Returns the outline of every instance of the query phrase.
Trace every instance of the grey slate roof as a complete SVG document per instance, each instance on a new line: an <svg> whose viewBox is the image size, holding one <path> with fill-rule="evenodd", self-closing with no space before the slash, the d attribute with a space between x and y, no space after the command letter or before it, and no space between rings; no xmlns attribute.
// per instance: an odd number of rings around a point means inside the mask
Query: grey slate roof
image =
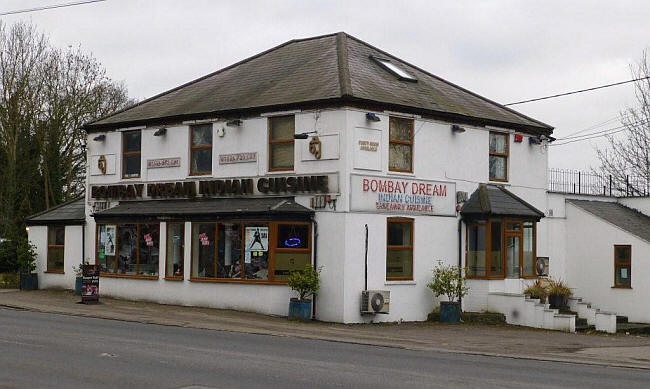
<svg viewBox="0 0 650 389"><path fill-rule="evenodd" d="M161 123L219 116L232 117L246 113L320 105L355 105L372 108L397 109L462 122L505 126L527 132L550 134L553 128L444 80L345 33L338 33L310 38L293 40L215 72L143 101L131 107L86 125L87 131L142 125L152 125ZM369 56L385 58L415 77L417 82L401 81L374 61Z"/></svg>
<svg viewBox="0 0 650 389"><path fill-rule="evenodd" d="M650 217L640 212L615 202L611 202L568 199L566 201L598 217L646 241L650 242Z"/></svg>
<svg viewBox="0 0 650 389"><path fill-rule="evenodd" d="M186 200L161 200L139 201L124 201L117 206L94 214L95 219L99 220L103 219L156 218L162 219L169 218L235 217L273 217L306 218L313 215L314 211L296 203L290 198L268 197L266 198L229 198Z"/></svg>
<svg viewBox="0 0 650 389"><path fill-rule="evenodd" d="M84 197L59 205L42 212L30 216L25 219L25 223L29 225L66 224L72 225L77 224L83 224L85 221L85 208Z"/></svg>
<svg viewBox="0 0 650 389"><path fill-rule="evenodd" d="M544 213L500 185L488 184L479 184L479 186L465 203L461 209L461 215L466 218L472 218L493 216L533 218L538 220L544 217Z"/></svg>

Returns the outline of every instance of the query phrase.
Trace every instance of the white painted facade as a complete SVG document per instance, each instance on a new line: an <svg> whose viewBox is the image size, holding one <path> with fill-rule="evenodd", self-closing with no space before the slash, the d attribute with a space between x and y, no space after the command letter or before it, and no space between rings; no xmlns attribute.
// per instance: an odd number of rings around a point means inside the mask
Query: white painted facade
<svg viewBox="0 0 650 389"><path fill-rule="evenodd" d="M193 177L189 176L189 127L193 122L142 128L141 177L137 179L122 179L122 143L120 130L88 134L88 187L99 185L186 181L210 178L238 178L317 174L333 174L337 179L331 196L336 202L316 211L314 219L317 226L317 251L311 255L322 268L321 291L316 302L316 319L349 323L375 321L424 320L438 302L426 286L431 277L431 271L438 260L456 265L459 258L458 228L460 217L456 209L455 191L473 192L480 183L489 182L489 131L500 131L509 133L508 181L505 187L542 211L549 209L549 199L546 195L547 154L544 145L529 144L527 134L520 143L514 141L514 131L502 128L487 128L464 125L465 133L453 133L450 128L453 123L414 117L413 173L397 173L388 171L389 117L400 113L375 112L381 120L377 122L366 121L366 112L353 108L295 112L295 133L315 131L322 143L322 157L318 161L309 151L309 139L295 141L294 171L275 173L268 170L268 113L244 119L240 127L228 127L224 120L213 120L212 176ZM159 277L155 280L102 277L100 287L101 295L171 304L202 306L286 315L291 292L287 286L191 281L187 270L183 281L164 280L166 222L161 222L160 241ZM351 183L360 176L430 181L447 184L449 199L435 212L443 216L399 214L354 209ZM386 281L386 239L387 217L412 217L414 221L413 281ZM80 247L81 229L66 231L65 274L42 274L47 238L42 227L31 227L30 238L38 247L41 287L74 287L71 265L80 263L81 253L68 253L68 247ZM471 280L471 293L464 301L465 310L487 310L487 292L521 292L524 282L520 280ZM368 289L391 291L390 315L364 316L360 314L361 293L364 288L365 229L368 225ZM87 189L85 258L91 263L95 262L95 222L91 215L93 202ZM537 226L537 256L555 256L548 241L560 232L547 230L544 218ZM220 165L219 156L224 154L257 152L257 161ZM180 167L147 169L147 159L180 158ZM185 269L190 269L190 223L186 222ZM377 152L360 150L359 141L379 142ZM312 195L296 195L295 201L309 208ZM107 159L106 175L97 169L97 159L103 155ZM152 135L161 127L168 128L165 136ZM465 228L463 224L461 254L464 258ZM93 141L99 135L105 135L105 141Z"/></svg>

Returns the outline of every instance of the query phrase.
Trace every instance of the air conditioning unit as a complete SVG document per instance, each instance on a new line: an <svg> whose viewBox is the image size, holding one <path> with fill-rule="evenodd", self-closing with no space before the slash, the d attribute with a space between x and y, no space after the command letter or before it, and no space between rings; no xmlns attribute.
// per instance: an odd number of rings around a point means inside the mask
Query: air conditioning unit
<svg viewBox="0 0 650 389"><path fill-rule="evenodd" d="M389 314L390 298L390 291L368 290L362 291L361 312L363 314Z"/></svg>

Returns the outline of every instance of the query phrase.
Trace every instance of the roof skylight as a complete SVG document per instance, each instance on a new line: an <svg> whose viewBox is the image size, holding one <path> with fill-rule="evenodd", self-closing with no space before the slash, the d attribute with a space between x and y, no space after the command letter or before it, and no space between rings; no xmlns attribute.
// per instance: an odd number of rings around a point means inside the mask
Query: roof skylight
<svg viewBox="0 0 650 389"><path fill-rule="evenodd" d="M390 60L373 56L370 57L375 61L381 66L388 71L398 77L398 79L402 81L417 82L417 79L402 69L391 62Z"/></svg>

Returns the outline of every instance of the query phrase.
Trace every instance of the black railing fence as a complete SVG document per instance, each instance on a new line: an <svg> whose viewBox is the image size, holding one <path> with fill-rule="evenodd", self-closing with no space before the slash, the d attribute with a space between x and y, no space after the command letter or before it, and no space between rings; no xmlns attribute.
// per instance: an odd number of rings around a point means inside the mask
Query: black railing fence
<svg viewBox="0 0 650 389"><path fill-rule="evenodd" d="M623 178L615 176L574 170L550 168L548 174L548 191L553 192L575 194L610 196L619 197L642 196L650 196L650 181L647 177L628 175Z"/></svg>

